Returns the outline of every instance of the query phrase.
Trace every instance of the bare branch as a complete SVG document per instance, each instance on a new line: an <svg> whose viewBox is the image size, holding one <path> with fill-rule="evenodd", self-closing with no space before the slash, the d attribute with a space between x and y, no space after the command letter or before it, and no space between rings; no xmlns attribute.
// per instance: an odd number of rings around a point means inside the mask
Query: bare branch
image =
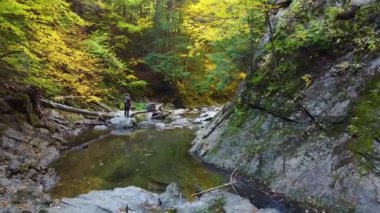
<svg viewBox="0 0 380 213"><path fill-rule="evenodd" d="M222 188L228 186L233 185L231 184L235 184L235 182L231 182L233 183L226 183L222 185L208 189L197 193L192 194L191 196L198 196L211 191Z"/></svg>

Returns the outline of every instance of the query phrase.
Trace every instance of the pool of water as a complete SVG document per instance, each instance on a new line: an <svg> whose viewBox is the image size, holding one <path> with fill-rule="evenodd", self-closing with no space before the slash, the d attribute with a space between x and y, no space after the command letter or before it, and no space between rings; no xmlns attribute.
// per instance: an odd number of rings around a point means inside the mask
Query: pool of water
<svg viewBox="0 0 380 213"><path fill-rule="evenodd" d="M158 131L150 129L144 129L131 132L128 134L110 135L89 143L87 148L83 149L67 151L57 160L50 165L56 170L61 179L58 185L51 191L51 195L55 198L72 197L98 189L112 189L116 187L124 187L134 185L155 192L162 192L170 182L176 182L181 188L186 197L190 198L190 194L194 192L194 187L197 185L205 189L219 185L225 181L224 177L206 168L189 154L190 143L194 137L194 132L186 129L180 130L176 130Z"/></svg>

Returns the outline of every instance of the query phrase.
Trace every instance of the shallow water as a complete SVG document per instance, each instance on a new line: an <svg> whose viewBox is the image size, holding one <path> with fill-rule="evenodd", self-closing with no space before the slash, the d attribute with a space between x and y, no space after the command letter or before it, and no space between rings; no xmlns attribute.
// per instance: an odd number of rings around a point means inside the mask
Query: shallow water
<svg viewBox="0 0 380 213"><path fill-rule="evenodd" d="M193 131L185 129L181 130L176 130L158 131L150 129L132 131L128 134L110 135L96 141L89 143L87 149L73 150L65 153L51 165L56 171L61 179L58 185L51 191L51 195L55 198L72 197L98 189L112 189L116 187L124 187L132 185L156 192L162 192L170 182L176 182L181 187L184 194L188 197L194 190L195 184L205 189L219 185L224 182L224 177L206 168L199 162L194 159L188 152L190 144L194 137Z"/></svg>

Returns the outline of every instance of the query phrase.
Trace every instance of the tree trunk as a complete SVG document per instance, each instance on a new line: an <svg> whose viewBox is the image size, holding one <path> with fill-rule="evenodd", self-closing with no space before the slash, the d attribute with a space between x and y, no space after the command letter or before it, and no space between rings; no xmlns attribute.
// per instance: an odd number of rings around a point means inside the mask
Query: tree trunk
<svg viewBox="0 0 380 213"><path fill-rule="evenodd" d="M74 113L90 116L92 116L108 119L115 117L115 113L113 112L103 112L93 111L82 109L80 109L61 104L44 99L39 99L40 103L47 107L54 108L56 109ZM136 111L131 113L130 116L131 117L136 116L134 115L142 114L148 112L145 110L141 110L143 111ZM172 112L173 111L162 109L163 108L159 109L163 112L167 112L166 116Z"/></svg>
<svg viewBox="0 0 380 213"><path fill-rule="evenodd" d="M104 112L99 112L82 109L79 109L61 104L57 103L44 99L39 99L40 101L44 106L53 108L69 112L76 113L84 115L95 116L102 118L107 118L107 119L115 117L115 115L114 113Z"/></svg>

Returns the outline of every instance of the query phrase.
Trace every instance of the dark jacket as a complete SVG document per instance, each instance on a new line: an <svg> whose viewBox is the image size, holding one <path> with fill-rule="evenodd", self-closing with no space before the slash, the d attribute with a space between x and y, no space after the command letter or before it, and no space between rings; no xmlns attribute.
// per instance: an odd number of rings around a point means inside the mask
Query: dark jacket
<svg viewBox="0 0 380 213"><path fill-rule="evenodd" d="M125 99L124 104L125 104L125 108L130 108L131 106L131 99L128 95Z"/></svg>

